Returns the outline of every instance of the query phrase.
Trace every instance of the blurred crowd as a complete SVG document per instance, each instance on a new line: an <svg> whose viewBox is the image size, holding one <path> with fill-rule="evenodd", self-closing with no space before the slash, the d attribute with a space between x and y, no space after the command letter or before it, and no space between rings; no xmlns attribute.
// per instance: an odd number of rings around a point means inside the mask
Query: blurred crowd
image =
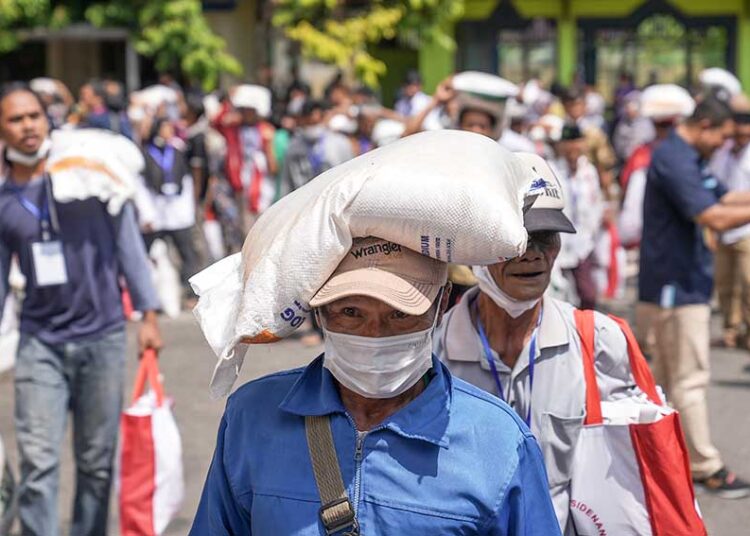
<svg viewBox="0 0 750 536"><path fill-rule="evenodd" d="M183 307L195 302L186 279L203 267L241 248L246 233L260 214L276 201L331 167L418 131L451 128L475 132L497 139L504 149L536 153L550 161L566 189L566 212L579 232L563 238L563 250L557 264L551 292L585 308L594 308L599 300L622 296L626 276L635 274L642 222L643 189L651 150L677 123L691 114L694 101L686 90L667 84L638 89L629 74L623 72L612 96L603 96L592 86L546 87L535 78L519 85L486 73L468 72L454 74L438 85L432 96L425 93L419 73L407 73L392 109L384 105L372 89L346 83L340 74L318 96L305 83L296 80L283 92L256 85L242 84L208 94L184 89L168 75L156 84L128 94L118 80L92 80L78 89L78 99L59 81L45 78L32 80L31 87L42 98L52 129L98 128L116 132L132 140L142 150L146 164L136 197L139 224L148 249L158 239L168 242L179 259ZM710 68L695 93L717 93L728 101L739 93L739 84L729 73ZM469 269L457 265L450 270L457 294L476 282ZM734 344L733 334L728 327L727 343Z"/></svg>

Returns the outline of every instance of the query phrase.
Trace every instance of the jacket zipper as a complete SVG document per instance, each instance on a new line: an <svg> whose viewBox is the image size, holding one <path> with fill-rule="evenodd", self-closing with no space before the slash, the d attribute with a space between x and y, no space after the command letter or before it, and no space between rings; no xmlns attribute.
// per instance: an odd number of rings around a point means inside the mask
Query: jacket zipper
<svg viewBox="0 0 750 536"><path fill-rule="evenodd" d="M361 493L361 472L364 446L364 442L368 432L357 432L355 433L357 434L355 450L355 469L353 497L353 505L355 516L357 512Z"/></svg>

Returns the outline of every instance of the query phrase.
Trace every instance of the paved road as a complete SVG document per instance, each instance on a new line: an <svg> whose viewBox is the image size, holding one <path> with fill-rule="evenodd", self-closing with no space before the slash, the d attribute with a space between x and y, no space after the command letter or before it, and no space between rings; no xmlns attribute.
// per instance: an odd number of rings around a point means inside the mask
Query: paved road
<svg viewBox="0 0 750 536"><path fill-rule="evenodd" d="M216 430L225 402L210 400L206 388L213 364L212 355L190 315L185 314L178 319L162 321L166 345L161 360L167 391L176 400L175 413L182 433L186 474L187 496L182 512L166 531L169 536L186 534L195 511L214 445ZM750 359L745 352L716 349L713 354L713 382L709 394L714 438L730 466L750 477ZM274 345L256 347L247 359L238 384L272 371L302 365L315 356L318 349L305 348L295 340ZM711 534L715 536L740 536L748 533L750 525L750 500L726 501L708 497L698 497ZM6 403L0 405L0 431L15 462L15 454L12 418L13 411L12 376L7 374L0 378L0 396ZM73 468L67 440L62 477L60 515L64 523L68 520L73 487ZM133 378L136 362L134 350L129 369L129 381ZM113 517L110 534L118 535L117 520ZM133 330L130 326L130 347L134 348Z"/></svg>

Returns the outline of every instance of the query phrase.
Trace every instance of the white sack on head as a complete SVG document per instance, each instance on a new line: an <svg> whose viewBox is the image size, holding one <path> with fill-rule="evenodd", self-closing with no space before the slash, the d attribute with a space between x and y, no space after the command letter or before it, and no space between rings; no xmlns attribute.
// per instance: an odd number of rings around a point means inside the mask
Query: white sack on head
<svg viewBox="0 0 750 536"><path fill-rule="evenodd" d="M643 116L656 121L670 118L689 117L693 113L695 106L695 102L687 90L674 84L658 84L650 86L643 91L640 97L640 111Z"/></svg>
<svg viewBox="0 0 750 536"><path fill-rule="evenodd" d="M741 84L738 78L730 72L722 68L714 67L703 70L698 77L702 85L709 87L721 88L727 91L732 96L739 94L742 90Z"/></svg>
<svg viewBox="0 0 750 536"><path fill-rule="evenodd" d="M179 98L178 92L173 88L160 84L156 84L135 92L131 96L133 101L149 110L154 110L163 104L176 104Z"/></svg>
<svg viewBox="0 0 750 536"><path fill-rule="evenodd" d="M244 84L236 87L230 96L231 103L236 108L242 108L255 109L260 117L267 118L271 115L272 98L270 90L266 87L249 84Z"/></svg>
<svg viewBox="0 0 750 536"><path fill-rule="evenodd" d="M231 389L249 344L274 342L290 334L303 323L310 310L309 301L349 251L354 237L378 236L439 260L471 265L492 263L522 254L527 244L522 215L523 200L533 177L530 167L487 137L462 131L437 131L412 135L331 169L270 207L250 230L241 254L230 256L193 277L190 281L200 300L194 311L209 344L219 358L211 384L212 396L222 396Z"/></svg>
<svg viewBox="0 0 750 536"><path fill-rule="evenodd" d="M333 131L348 135L357 133L358 127L358 121L345 114L338 113L331 117L328 123L328 127Z"/></svg>
<svg viewBox="0 0 750 536"><path fill-rule="evenodd" d="M505 99L517 96L519 92L518 85L498 76L483 72L475 71L465 71L452 76L451 85L455 91L464 92L491 99Z"/></svg>
<svg viewBox="0 0 750 536"><path fill-rule="evenodd" d="M41 94L55 95L59 94L57 83L54 79L46 77L40 77L32 79L29 83L29 87L36 93Z"/></svg>
<svg viewBox="0 0 750 536"><path fill-rule="evenodd" d="M106 130L97 129L65 130L52 131L52 146L45 165L50 176L54 198L62 203L94 197L107 204L108 212L113 215L118 214L124 203L133 197L137 180L144 167L144 158L139 148L126 137Z"/></svg>

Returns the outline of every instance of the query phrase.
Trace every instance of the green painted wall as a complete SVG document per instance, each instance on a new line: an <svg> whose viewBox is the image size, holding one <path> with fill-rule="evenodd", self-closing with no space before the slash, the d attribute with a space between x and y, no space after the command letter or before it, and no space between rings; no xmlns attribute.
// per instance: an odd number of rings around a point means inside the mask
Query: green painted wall
<svg viewBox="0 0 750 536"><path fill-rule="evenodd" d="M385 76L380 80L381 84L380 90L383 103L387 106L393 106L398 91L402 84L406 74L409 70L418 68L419 64L418 52L404 47L378 47L371 50L372 55L382 61L387 65L387 71Z"/></svg>
<svg viewBox="0 0 750 536"><path fill-rule="evenodd" d="M746 93L750 92L750 0L744 0L738 21L737 34L736 54L737 62L737 76L741 81Z"/></svg>
<svg viewBox="0 0 750 536"><path fill-rule="evenodd" d="M447 48L436 42L423 46L419 50L419 68L423 81L424 90L428 93L434 91L435 87L444 79L455 71L455 50ZM454 29L452 28L449 33L454 35Z"/></svg>
<svg viewBox="0 0 750 536"><path fill-rule="evenodd" d="M551 18L557 20L557 50L559 77L563 83L572 82L577 66L578 20L582 18L612 18L628 16L647 0L512 0L517 11L526 18L541 17ZM668 0L678 9L689 16L737 16L737 41L736 46L737 74L744 86L750 91L750 0ZM434 45L419 50L419 63L426 89L430 90L455 69L455 55L453 51ZM483 20L492 14L501 0L466 0L464 20Z"/></svg>

